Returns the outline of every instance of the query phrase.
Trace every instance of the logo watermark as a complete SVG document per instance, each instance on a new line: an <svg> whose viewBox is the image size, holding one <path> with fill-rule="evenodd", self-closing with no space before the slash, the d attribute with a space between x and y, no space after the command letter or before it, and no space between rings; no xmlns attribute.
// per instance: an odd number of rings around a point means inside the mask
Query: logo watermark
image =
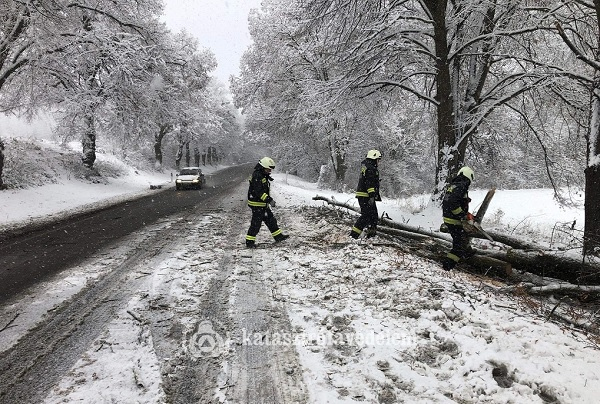
<svg viewBox="0 0 600 404"><path fill-rule="evenodd" d="M215 331L212 322L209 320L204 320L196 324L187 341L187 349L190 354L196 358L205 357L216 357L222 354L227 346L225 341L219 333Z"/></svg>
<svg viewBox="0 0 600 404"><path fill-rule="evenodd" d="M218 333L210 320L205 319L200 321L188 335L187 342L187 351L196 358L207 357L216 357L227 351L232 345L251 346L316 346L325 347L354 346L358 347L373 346L392 346L398 348L406 348L414 345L414 337L406 333L398 332L377 332L370 330L363 332L352 331L338 332L325 331L321 332L270 332L250 332L245 329L241 329L241 336L234 338L228 334L225 338Z"/></svg>
<svg viewBox="0 0 600 404"><path fill-rule="evenodd" d="M276 346L285 346L289 345L304 346L355 346L359 347L370 346L384 346L407 347L413 345L413 337L404 333L381 332L377 333L371 330L364 332L317 332L313 333L301 332L297 333L283 332L257 333L250 333L243 329L241 345L246 345L259 346L263 345Z"/></svg>

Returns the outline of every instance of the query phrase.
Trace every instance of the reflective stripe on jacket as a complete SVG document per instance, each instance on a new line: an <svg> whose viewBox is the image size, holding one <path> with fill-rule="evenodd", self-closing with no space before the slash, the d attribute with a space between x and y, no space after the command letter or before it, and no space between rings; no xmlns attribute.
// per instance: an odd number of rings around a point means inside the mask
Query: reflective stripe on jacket
<svg viewBox="0 0 600 404"><path fill-rule="evenodd" d="M444 198L442 202L443 218L444 223L455 225L461 225L461 221L465 219L468 212L470 199L468 195L468 191L470 184L470 180L461 174L454 178L446 188Z"/></svg>
<svg viewBox="0 0 600 404"><path fill-rule="evenodd" d="M362 197L366 198L375 197L377 201L381 200L379 189L379 172L375 160L371 159L366 159L361 162L361 170L357 188L355 194L357 198Z"/></svg>
<svg viewBox="0 0 600 404"><path fill-rule="evenodd" d="M248 200L248 206L253 207L266 207L268 203L273 199L270 196L270 181L274 180L265 171L265 169L259 164L257 164L252 175L249 179Z"/></svg>

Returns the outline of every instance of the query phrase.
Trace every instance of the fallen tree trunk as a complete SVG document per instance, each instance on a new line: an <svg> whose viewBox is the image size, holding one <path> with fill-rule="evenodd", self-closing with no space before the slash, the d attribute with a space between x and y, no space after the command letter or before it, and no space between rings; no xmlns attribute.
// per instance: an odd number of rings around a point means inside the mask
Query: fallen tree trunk
<svg viewBox="0 0 600 404"><path fill-rule="evenodd" d="M425 255L428 258L438 261L442 258L451 247L451 237L443 233L427 230L423 228L411 226L395 222L389 219L381 218L379 222L378 232L383 233L406 240L409 239L421 243L418 247L421 251L421 255ZM491 275L500 276L504 278L511 277L513 274L511 263L493 257L475 256L464 261L482 273ZM321 200L335 206L342 207L355 212L360 213L360 209L348 204L317 195L312 200ZM413 247L412 251L416 253Z"/></svg>
<svg viewBox="0 0 600 404"><path fill-rule="evenodd" d="M510 249L503 251L491 251L481 252L485 255L509 262L515 267L521 270L545 277L550 277L578 284L584 283L592 285L600 285L600 266L588 263L584 263L579 260L551 251L529 251Z"/></svg>
<svg viewBox="0 0 600 404"><path fill-rule="evenodd" d="M600 295L600 286L586 285L575 285L570 283L562 282L554 283L542 286L535 286L533 285L525 288L529 293L536 294L556 294L558 291L562 294L574 294L579 295L583 294L594 295Z"/></svg>
<svg viewBox="0 0 600 404"><path fill-rule="evenodd" d="M482 270L487 270L491 267L496 275L502 275L506 277L515 277L512 267L541 276L550 277L574 283L584 283L590 285L600 285L600 265L591 263L585 263L567 256L562 253L545 249L532 243L524 242L496 232L487 232L495 239L495 245L501 244L501 250L486 250L478 249L478 255L466 261L466 262ZM428 240L438 245L438 257L433 259L439 259L442 248L447 249L451 240L450 237L438 231L433 231L396 222L388 219L382 218L379 223L396 231L380 230L386 233L422 242ZM334 206L342 207L360 214L360 209L348 204L317 195L312 200L320 200Z"/></svg>
<svg viewBox="0 0 600 404"><path fill-rule="evenodd" d="M513 248L521 250L543 250L543 247L526 241L521 240L499 233L487 230L485 231L496 241ZM436 238L448 240L450 236L445 236L439 231L437 229L434 231L399 223L385 218L380 218L380 224L397 229L425 235ZM335 201L337 200L317 195L312 198L314 200L320 200L332 205L345 208L355 212L360 213L360 209L346 203ZM476 234L471 237L482 239L485 239L485 237Z"/></svg>

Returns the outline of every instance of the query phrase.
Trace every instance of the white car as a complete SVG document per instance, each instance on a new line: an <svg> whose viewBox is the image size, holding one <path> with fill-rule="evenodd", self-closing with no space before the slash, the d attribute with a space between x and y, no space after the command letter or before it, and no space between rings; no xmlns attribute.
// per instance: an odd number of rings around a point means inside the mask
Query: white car
<svg viewBox="0 0 600 404"><path fill-rule="evenodd" d="M175 180L176 186L176 190L182 190L180 189L190 188L201 189L205 185L206 181L205 177L202 171L199 167L183 167L177 175Z"/></svg>

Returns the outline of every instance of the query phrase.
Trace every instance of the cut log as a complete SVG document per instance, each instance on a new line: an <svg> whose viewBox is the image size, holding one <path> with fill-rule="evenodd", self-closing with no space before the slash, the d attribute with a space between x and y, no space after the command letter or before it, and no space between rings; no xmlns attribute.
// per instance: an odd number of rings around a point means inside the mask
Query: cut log
<svg viewBox="0 0 600 404"><path fill-rule="evenodd" d="M600 286L581 285L577 285L561 283L562 284L553 284L542 286L536 286L529 289L529 293L544 294L553 294L559 292L563 293L568 292L579 294L593 294L597 295L600 294Z"/></svg>

